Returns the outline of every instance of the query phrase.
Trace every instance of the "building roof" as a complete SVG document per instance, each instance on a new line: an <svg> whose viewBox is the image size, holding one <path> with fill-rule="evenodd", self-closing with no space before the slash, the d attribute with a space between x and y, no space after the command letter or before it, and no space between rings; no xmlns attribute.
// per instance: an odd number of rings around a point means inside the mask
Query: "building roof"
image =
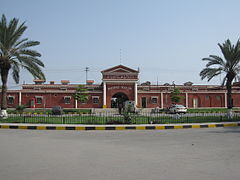
<svg viewBox="0 0 240 180"><path fill-rule="evenodd" d="M119 65L112 67L104 70L100 72L105 73L110 73L114 72L123 73L137 73L139 72L135 70L130 68L123 65Z"/></svg>

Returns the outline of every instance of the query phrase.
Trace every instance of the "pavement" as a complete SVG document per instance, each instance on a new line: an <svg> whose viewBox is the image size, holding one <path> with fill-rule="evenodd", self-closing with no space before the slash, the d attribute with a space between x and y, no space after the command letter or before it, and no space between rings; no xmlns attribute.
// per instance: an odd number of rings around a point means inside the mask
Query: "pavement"
<svg viewBox="0 0 240 180"><path fill-rule="evenodd" d="M220 127L218 128L179 129L169 130L156 130L152 131L146 130L138 131L134 130L120 131L62 131L40 130L0 129L0 179L5 180L73 180L77 179L86 180L182 180L239 180L240 174L240 127Z"/></svg>

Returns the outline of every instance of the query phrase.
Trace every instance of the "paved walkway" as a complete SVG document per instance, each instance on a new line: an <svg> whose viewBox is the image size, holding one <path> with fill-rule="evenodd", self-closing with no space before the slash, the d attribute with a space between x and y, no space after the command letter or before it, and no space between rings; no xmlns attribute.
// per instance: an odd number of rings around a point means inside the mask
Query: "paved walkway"
<svg viewBox="0 0 240 180"><path fill-rule="evenodd" d="M53 131L47 130L43 131L33 130L0 129L0 179L3 180L239 180L240 174L240 127L206 128L192 129L141 131L132 130L118 131Z"/></svg>

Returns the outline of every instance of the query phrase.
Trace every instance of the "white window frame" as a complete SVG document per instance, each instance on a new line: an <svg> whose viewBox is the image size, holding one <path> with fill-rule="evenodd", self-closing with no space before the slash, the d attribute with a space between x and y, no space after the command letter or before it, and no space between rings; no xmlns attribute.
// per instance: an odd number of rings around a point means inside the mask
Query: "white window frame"
<svg viewBox="0 0 240 180"><path fill-rule="evenodd" d="M36 104L43 104L43 96L35 96L36 102ZM38 99L41 99L41 103L38 103Z"/></svg>
<svg viewBox="0 0 240 180"><path fill-rule="evenodd" d="M13 104L14 104L15 98L15 96L13 96L9 95L8 97L7 95L7 104ZM13 100L13 102L11 103L9 101L10 98L14 99Z"/></svg>
<svg viewBox="0 0 240 180"><path fill-rule="evenodd" d="M71 96L64 96L64 104L71 104ZM66 99L69 99L69 102L66 102Z"/></svg>
<svg viewBox="0 0 240 180"><path fill-rule="evenodd" d="M92 103L95 104L99 104L99 100L99 96L92 96ZM98 99L98 102L96 103L94 103L94 100L95 98Z"/></svg>
<svg viewBox="0 0 240 180"><path fill-rule="evenodd" d="M158 104L158 96L151 96L151 104ZM157 99L156 103L153 103L153 99L157 98L155 99Z"/></svg>

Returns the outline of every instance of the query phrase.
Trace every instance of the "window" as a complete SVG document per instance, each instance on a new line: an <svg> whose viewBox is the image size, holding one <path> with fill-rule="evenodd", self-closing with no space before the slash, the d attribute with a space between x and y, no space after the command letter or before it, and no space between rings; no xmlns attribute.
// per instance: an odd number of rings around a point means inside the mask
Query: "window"
<svg viewBox="0 0 240 180"><path fill-rule="evenodd" d="M221 96L216 96L217 101L218 100L221 100Z"/></svg>
<svg viewBox="0 0 240 180"><path fill-rule="evenodd" d="M92 96L93 104L98 104L99 102L99 97L98 96L94 96L93 98Z"/></svg>
<svg viewBox="0 0 240 180"><path fill-rule="evenodd" d="M8 104L14 104L14 101L15 97L13 96L8 96L7 99Z"/></svg>
<svg viewBox="0 0 240 180"><path fill-rule="evenodd" d="M36 96L36 104L42 104L43 102L43 97L41 96Z"/></svg>
<svg viewBox="0 0 240 180"><path fill-rule="evenodd" d="M209 96L205 96L206 100L210 99L209 98Z"/></svg>
<svg viewBox="0 0 240 180"><path fill-rule="evenodd" d="M156 97L151 97L151 100L152 104L157 104L158 98Z"/></svg>
<svg viewBox="0 0 240 180"><path fill-rule="evenodd" d="M70 104L71 96L64 96L64 103L66 104Z"/></svg>

